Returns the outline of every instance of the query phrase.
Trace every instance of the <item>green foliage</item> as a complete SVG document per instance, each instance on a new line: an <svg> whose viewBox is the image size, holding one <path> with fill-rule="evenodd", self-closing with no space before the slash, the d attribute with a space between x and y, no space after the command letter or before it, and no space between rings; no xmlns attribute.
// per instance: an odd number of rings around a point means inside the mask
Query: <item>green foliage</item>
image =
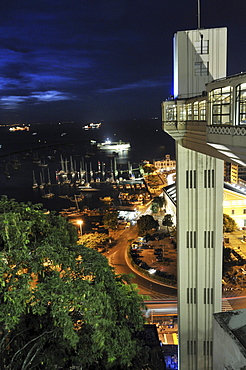
<svg viewBox="0 0 246 370"><path fill-rule="evenodd" d="M145 174L151 174L156 171L156 167L152 164L147 164L142 167Z"/></svg>
<svg viewBox="0 0 246 370"><path fill-rule="evenodd" d="M158 197L154 197L153 202L154 203L158 204L159 208L163 208L163 207L165 203L165 199L163 197L157 196Z"/></svg>
<svg viewBox="0 0 246 370"><path fill-rule="evenodd" d="M78 243L78 244L86 246L86 247L98 250L100 247L104 246L108 243L109 239L109 237L107 234L103 233L87 233L89 234L84 234L83 236L79 238Z"/></svg>
<svg viewBox="0 0 246 370"><path fill-rule="evenodd" d="M106 211L103 217L103 223L105 228L109 229L113 229L113 230L117 228L118 222L118 211L114 210L110 210Z"/></svg>
<svg viewBox="0 0 246 370"><path fill-rule="evenodd" d="M149 215L143 215L137 220L138 234L141 236L148 234L146 233L152 229L157 229L159 225L158 221L154 220L153 216Z"/></svg>
<svg viewBox="0 0 246 370"><path fill-rule="evenodd" d="M159 205L157 203L153 203L152 201L151 208L152 213L158 213L159 209Z"/></svg>
<svg viewBox="0 0 246 370"><path fill-rule="evenodd" d="M236 230L237 226L237 225L234 219L229 216L230 215L224 214L223 215L223 232L231 232Z"/></svg>
<svg viewBox="0 0 246 370"><path fill-rule="evenodd" d="M106 258L94 250L75 244L75 235L72 227L66 220L51 213L46 213L40 207L8 200L5 196L0 201L0 362L0 368L8 370L31 369L53 369L59 367L67 370L72 366L78 366L88 369L127 369L140 348L135 333L142 329L143 320L140 313L142 301L133 286L125 284L123 278L115 275Z"/></svg>
<svg viewBox="0 0 246 370"><path fill-rule="evenodd" d="M171 227L173 226L172 216L173 217L171 214L166 214L163 219L162 224L162 225L168 227L166 228Z"/></svg>
<svg viewBox="0 0 246 370"><path fill-rule="evenodd" d="M160 209L162 209L165 203L165 199L162 197L156 196L158 197L154 197L154 198L151 205L151 209L153 213L157 213Z"/></svg>

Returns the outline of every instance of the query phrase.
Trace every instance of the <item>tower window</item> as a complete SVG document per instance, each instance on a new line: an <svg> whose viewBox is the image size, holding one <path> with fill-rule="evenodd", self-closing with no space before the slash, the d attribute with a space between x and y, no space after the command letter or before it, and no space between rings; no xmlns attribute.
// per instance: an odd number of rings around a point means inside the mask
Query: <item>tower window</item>
<svg viewBox="0 0 246 370"><path fill-rule="evenodd" d="M195 62L195 76L206 76L210 73L208 72L209 70L209 63L207 62Z"/></svg>
<svg viewBox="0 0 246 370"><path fill-rule="evenodd" d="M203 38L201 34L201 39L199 41L195 41L194 43L195 49L198 54L208 54L209 52L209 40L203 40Z"/></svg>

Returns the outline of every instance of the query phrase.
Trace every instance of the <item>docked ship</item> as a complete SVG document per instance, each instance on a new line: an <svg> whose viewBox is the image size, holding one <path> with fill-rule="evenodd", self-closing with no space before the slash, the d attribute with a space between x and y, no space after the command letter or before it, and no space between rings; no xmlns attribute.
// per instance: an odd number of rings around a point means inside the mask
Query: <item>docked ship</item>
<svg viewBox="0 0 246 370"><path fill-rule="evenodd" d="M122 151L129 150L131 146L129 142L124 142L120 140L121 141L115 142L111 142L108 138L105 142L101 143L97 143L97 148L101 150L105 150L118 151Z"/></svg>

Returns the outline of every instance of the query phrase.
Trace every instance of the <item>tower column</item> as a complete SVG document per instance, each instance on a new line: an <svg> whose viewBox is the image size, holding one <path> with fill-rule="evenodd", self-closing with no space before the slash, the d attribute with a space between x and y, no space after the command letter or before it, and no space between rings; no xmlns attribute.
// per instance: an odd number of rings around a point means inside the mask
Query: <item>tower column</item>
<svg viewBox="0 0 246 370"><path fill-rule="evenodd" d="M191 150L183 147L180 142L176 142L177 172L177 236L178 258L178 306L179 328L179 370L212 370L213 331L212 327L213 313L221 310L221 301L222 295L221 290L222 268L222 236L223 210L222 206L223 198L223 161Z"/></svg>

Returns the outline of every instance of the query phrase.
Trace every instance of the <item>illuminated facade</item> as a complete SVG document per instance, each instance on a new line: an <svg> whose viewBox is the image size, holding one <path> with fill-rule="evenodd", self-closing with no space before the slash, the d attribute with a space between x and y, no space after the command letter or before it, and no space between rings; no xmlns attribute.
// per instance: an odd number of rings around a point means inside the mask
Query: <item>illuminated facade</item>
<svg viewBox="0 0 246 370"><path fill-rule="evenodd" d="M225 162L224 165L224 181L229 182L227 183L232 183L237 184L238 182L238 165L232 164L234 163Z"/></svg>
<svg viewBox="0 0 246 370"><path fill-rule="evenodd" d="M163 160L154 160L153 163L157 170L160 170L164 172L168 172L171 171L176 170L176 161L171 159L169 154L167 154Z"/></svg>
<svg viewBox="0 0 246 370"><path fill-rule="evenodd" d="M233 218L237 224L238 227L242 229L246 228L246 188L243 188L237 185L225 184L224 190L223 211L226 214Z"/></svg>
<svg viewBox="0 0 246 370"><path fill-rule="evenodd" d="M246 126L245 105L246 93L245 89L246 73L226 78L227 29L223 28L205 30L201 29L178 32L174 38L174 91L175 99L163 102L162 111L163 129L171 135L176 141L177 179L177 236L178 258L178 299L179 321L179 370L211 370L213 366L213 313L221 311L222 248L223 180L224 161L242 165L246 162L245 143Z"/></svg>

